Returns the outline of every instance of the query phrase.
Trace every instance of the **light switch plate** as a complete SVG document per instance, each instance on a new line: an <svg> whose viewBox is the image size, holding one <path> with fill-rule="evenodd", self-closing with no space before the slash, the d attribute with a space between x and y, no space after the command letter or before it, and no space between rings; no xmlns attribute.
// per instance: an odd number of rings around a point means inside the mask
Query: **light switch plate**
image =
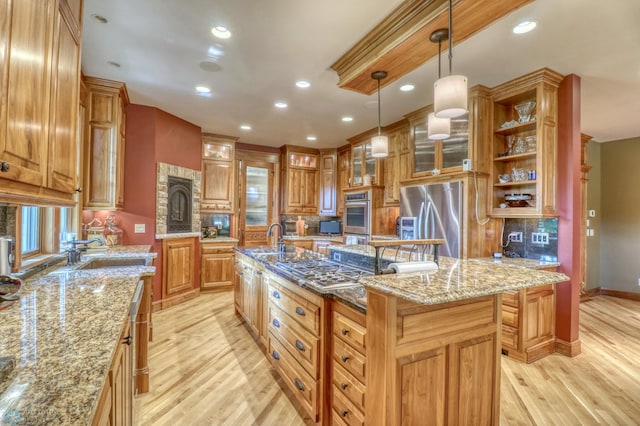
<svg viewBox="0 0 640 426"><path fill-rule="evenodd" d="M592 209L588 211L588 216L591 217L595 217L596 215L596 211L593 209Z"/></svg>
<svg viewBox="0 0 640 426"><path fill-rule="evenodd" d="M144 233L146 232L146 228L145 224L135 224L134 227L134 233Z"/></svg>

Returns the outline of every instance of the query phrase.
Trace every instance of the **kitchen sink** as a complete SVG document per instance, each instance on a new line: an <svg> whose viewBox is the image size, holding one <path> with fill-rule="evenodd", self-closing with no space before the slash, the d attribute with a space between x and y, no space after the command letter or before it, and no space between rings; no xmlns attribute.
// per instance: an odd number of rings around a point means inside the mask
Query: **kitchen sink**
<svg viewBox="0 0 640 426"><path fill-rule="evenodd" d="M147 259L143 258L109 258L107 259L94 259L88 262L88 263L77 268L79 270L95 269L104 268L114 267L133 266L147 266Z"/></svg>

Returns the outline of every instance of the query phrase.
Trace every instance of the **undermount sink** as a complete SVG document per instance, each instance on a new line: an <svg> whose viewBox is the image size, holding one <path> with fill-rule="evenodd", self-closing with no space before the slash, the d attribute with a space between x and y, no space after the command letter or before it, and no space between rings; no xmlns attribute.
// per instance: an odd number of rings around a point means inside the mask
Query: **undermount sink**
<svg viewBox="0 0 640 426"><path fill-rule="evenodd" d="M90 261L86 264L76 269L80 269L78 270L94 269L114 267L133 266L147 266L147 259L143 258L111 258L109 259L94 259Z"/></svg>

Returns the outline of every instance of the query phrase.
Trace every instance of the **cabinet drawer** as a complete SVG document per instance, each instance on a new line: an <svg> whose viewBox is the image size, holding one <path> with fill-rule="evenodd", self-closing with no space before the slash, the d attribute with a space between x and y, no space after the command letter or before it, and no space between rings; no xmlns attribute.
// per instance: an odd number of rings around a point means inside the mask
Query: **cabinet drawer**
<svg viewBox="0 0 640 426"><path fill-rule="evenodd" d="M505 291L502 296L502 301L503 305L507 305L515 307L519 307L519 292L517 291Z"/></svg>
<svg viewBox="0 0 640 426"><path fill-rule="evenodd" d="M271 306L269 310L269 330L289 351L313 378L319 378L319 370L318 366L319 352L319 339L275 306Z"/></svg>
<svg viewBox="0 0 640 426"><path fill-rule="evenodd" d="M503 325L507 325L518 328L518 309L507 305L502 305L502 321Z"/></svg>
<svg viewBox="0 0 640 426"><path fill-rule="evenodd" d="M332 416L337 417L349 425L355 425L360 426L364 425L364 414L351 403L352 402L334 386L332 398Z"/></svg>
<svg viewBox="0 0 640 426"><path fill-rule="evenodd" d="M360 410L364 412L364 402L365 386L357 379L338 364L338 361L334 360L333 363L333 373L332 380L334 387L334 393L336 388L337 389L348 397L351 402Z"/></svg>
<svg viewBox="0 0 640 426"><path fill-rule="evenodd" d="M280 374L283 380L291 390L293 394L313 420L318 421L318 414L319 382L315 381L311 376L307 374L280 342L270 333L268 347L268 356L274 366Z"/></svg>
<svg viewBox="0 0 640 426"><path fill-rule="evenodd" d="M320 307L276 284L273 283L269 285L269 301L311 331L317 336L319 336L320 330Z"/></svg>
<svg viewBox="0 0 640 426"><path fill-rule="evenodd" d="M518 349L518 336L517 329L511 328L513 327L503 326L502 329L502 346L513 349Z"/></svg>
<svg viewBox="0 0 640 426"><path fill-rule="evenodd" d="M209 254L228 254L232 255L234 254L234 250L233 246L217 246L207 247L206 243L202 243L202 249L201 253L204 255Z"/></svg>
<svg viewBox="0 0 640 426"><path fill-rule="evenodd" d="M334 339L334 354L333 352L334 362L343 367L357 379L364 383L365 381L365 361L366 357L350 346L339 339Z"/></svg>
<svg viewBox="0 0 640 426"><path fill-rule="evenodd" d="M333 334L348 343L363 354L365 353L365 340L366 328L354 321L338 312L333 312Z"/></svg>

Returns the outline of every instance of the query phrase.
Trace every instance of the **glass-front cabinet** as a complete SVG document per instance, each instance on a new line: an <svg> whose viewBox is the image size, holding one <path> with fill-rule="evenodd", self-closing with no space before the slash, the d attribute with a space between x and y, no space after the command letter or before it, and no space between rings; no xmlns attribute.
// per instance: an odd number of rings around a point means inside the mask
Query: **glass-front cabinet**
<svg viewBox="0 0 640 426"><path fill-rule="evenodd" d="M383 175L382 170L382 162L372 156L370 139L373 134L369 135L368 132L366 136L362 135L357 136L348 140L352 143L351 154L351 168L352 172L351 179L351 186L358 186L376 184L382 184Z"/></svg>

